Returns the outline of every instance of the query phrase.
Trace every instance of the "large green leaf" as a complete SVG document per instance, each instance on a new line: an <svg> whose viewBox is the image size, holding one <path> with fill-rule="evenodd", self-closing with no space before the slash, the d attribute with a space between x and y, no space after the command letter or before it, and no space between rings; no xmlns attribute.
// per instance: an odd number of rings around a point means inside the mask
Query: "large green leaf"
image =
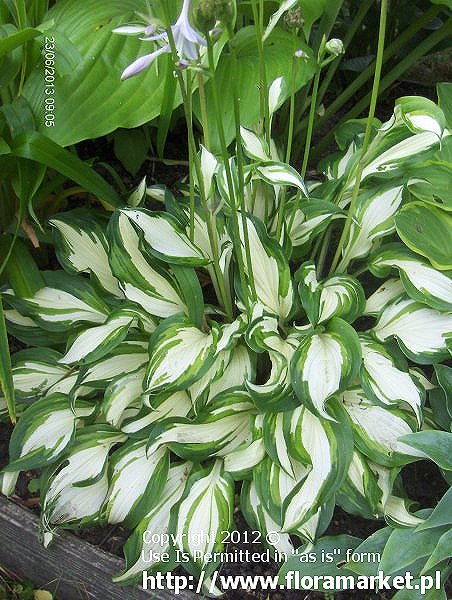
<svg viewBox="0 0 452 600"><path fill-rule="evenodd" d="M135 38L113 34L112 28L137 19L135 11L145 13L147 3L143 0L84 0L82 11L79 0L64 0L58 3L48 12L46 19L54 19L55 52L58 53L61 40L66 39L78 50L80 59L73 70L63 76L55 74L55 127L46 127L42 114L44 103L43 67L39 62L25 85L24 95L32 107L41 131L63 146L71 145L83 139L100 137L119 127L134 127L155 118L159 113L163 95L165 67L158 75L156 68L151 68L140 76L121 83L120 78L122 71L139 56L152 51L152 46Z"/></svg>
<svg viewBox="0 0 452 600"><path fill-rule="evenodd" d="M233 87L231 83L231 72L236 77L238 94L240 101L241 120L243 126L250 128L259 120L259 103L256 99L259 93L260 75L256 66L259 62L255 28L250 26L241 29L232 41L236 48L237 63L231 55L222 55L215 73L216 84L221 93L221 116L225 130L226 143L229 144L235 136L234 112L228 108L233 106ZM264 47L264 53L268 83L281 76L287 76L290 72L293 53L300 48L309 56L302 63L297 70L295 86L297 90L314 76L315 62L312 56L312 52L298 37L296 41L290 33L276 28L266 41ZM220 149L217 129L214 125L216 121L211 83L207 83L206 92L208 123L213 125L209 129L209 138L214 149ZM200 116L199 101L195 100L194 107L198 117ZM290 95L290 88L285 93Z"/></svg>
<svg viewBox="0 0 452 600"><path fill-rule="evenodd" d="M14 141L12 149L12 154L19 157L30 159L53 169L76 182L87 190L95 195L101 200L113 206L120 206L120 201L118 196L114 189L98 174L74 154L62 148L48 137L38 132L32 132L18 136Z"/></svg>
<svg viewBox="0 0 452 600"><path fill-rule="evenodd" d="M419 202L411 202L402 208L395 219L397 233L409 248L422 255L427 257L435 268L442 270L452 269L452 215L439 208Z"/></svg>

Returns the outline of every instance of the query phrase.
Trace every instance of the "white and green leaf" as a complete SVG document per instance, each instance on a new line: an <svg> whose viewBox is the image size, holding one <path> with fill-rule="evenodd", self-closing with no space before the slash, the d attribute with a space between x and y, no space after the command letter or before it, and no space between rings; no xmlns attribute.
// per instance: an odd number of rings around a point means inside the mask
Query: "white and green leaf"
<svg viewBox="0 0 452 600"><path fill-rule="evenodd" d="M104 509L106 521L111 524L124 522L127 527L134 527L152 507L159 497L167 479L169 464L169 454L167 448L161 447L148 456L146 449L146 439L126 444L111 455L110 464L111 475L110 484Z"/></svg>
<svg viewBox="0 0 452 600"><path fill-rule="evenodd" d="M396 338L403 352L413 361L420 364L432 364L449 357L447 342L452 336L452 315L443 313L428 307L410 298L402 296L391 303L384 309L372 331L378 340L385 341L392 337Z"/></svg>
<svg viewBox="0 0 452 600"><path fill-rule="evenodd" d="M101 223L90 214L75 210L60 214L48 222L55 228L55 242L57 255L60 262L68 271L78 273L88 272L93 274L102 287L107 291L115 296L122 297L118 282L112 273L108 259L109 245L105 234L105 230Z"/></svg>
<svg viewBox="0 0 452 600"><path fill-rule="evenodd" d="M298 399L317 415L327 419L331 418L325 410L325 403L333 396L347 387L357 374L360 366L361 350L358 336L355 330L350 325L340 318L334 317L328 322L324 332L310 334L301 342L292 359L290 368L293 387Z"/></svg>
<svg viewBox="0 0 452 600"><path fill-rule="evenodd" d="M382 248L377 254L372 257L369 266L372 273L379 277L385 277L391 268L397 268L403 285L408 295L415 300L423 303L439 311L452 311L452 280L449 274L436 270L429 263L400 244L392 244Z"/></svg>
<svg viewBox="0 0 452 600"><path fill-rule="evenodd" d="M142 251L139 237L134 227L125 213L118 211L110 218L108 232L112 245L109 255L109 259L111 267L120 284L126 298L137 303L150 314L160 317L166 317L181 312L186 312L187 309L174 283L167 274L161 273L151 266L150 261Z"/></svg>
<svg viewBox="0 0 452 600"><path fill-rule="evenodd" d="M168 213L156 212L152 212L145 209L123 209L121 212L127 216L140 230L144 241L155 256L166 262L177 264L182 264L194 266L204 265L209 261L197 246L193 244L185 233L184 229L177 219Z"/></svg>

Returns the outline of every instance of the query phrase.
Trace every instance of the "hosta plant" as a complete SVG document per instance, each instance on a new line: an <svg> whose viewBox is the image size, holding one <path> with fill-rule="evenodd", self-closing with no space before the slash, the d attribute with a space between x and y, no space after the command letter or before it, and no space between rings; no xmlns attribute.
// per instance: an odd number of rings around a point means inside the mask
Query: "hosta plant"
<svg viewBox="0 0 452 600"><path fill-rule="evenodd" d="M2 473L2 492L12 494L20 470L44 469L41 486L41 531L46 544L58 528L120 523L133 530L125 548L127 565L115 581L132 582L144 570L164 571L174 567L178 549L191 558L182 565L196 576L204 569L207 583L219 560L204 558L223 549L224 532L234 528L233 514L237 503L251 529L279 534L272 549L288 554L316 540L328 526L335 503L354 515L385 519L394 527L419 527L424 517L411 513L399 474L404 465L430 456L415 436L449 428L444 398L438 400L447 374L440 363L450 356L452 285L447 265L431 259L448 238L431 240L429 253L405 244L403 214L413 205L436 211L439 219L449 220L450 203L443 196L425 200L429 179L417 177L450 148L451 138L443 110L426 99L401 98L389 123L376 125L366 153L362 155L362 123L353 121L338 138L342 151L324 163L324 182L304 182L296 170L281 161L277 149L251 130L242 129L236 155L226 162L201 147L193 206L185 196L175 199L166 189L141 187L124 207L108 216L75 210L59 214L50 221L61 270L42 273L45 285L30 297L21 297L8 287L2 294L9 331L30 347L13 354L13 375L20 417L10 440L10 462ZM352 221L339 242L337 233L344 229L359 163L363 167ZM150 196L165 203L159 211L145 208ZM154 542L159 537L172 540L165 548ZM171 562L159 562L162 552L170 553ZM432 364L438 374L432 384ZM430 228L426 215L421 227Z"/></svg>

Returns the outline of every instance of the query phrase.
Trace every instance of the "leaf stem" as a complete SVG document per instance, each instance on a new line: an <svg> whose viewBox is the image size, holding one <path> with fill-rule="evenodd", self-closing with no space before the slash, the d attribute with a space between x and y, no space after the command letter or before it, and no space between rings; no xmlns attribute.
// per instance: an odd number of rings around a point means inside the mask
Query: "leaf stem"
<svg viewBox="0 0 452 600"><path fill-rule="evenodd" d="M213 51L213 44L210 35L207 33L207 45L209 69L211 73L211 83L215 114L218 132L228 188L233 230L235 238L234 246L236 253L240 283L246 306L249 305L249 293L241 247L239 225L234 185L225 138L223 123L221 116L220 105L215 75L215 67Z"/></svg>
<svg viewBox="0 0 452 600"><path fill-rule="evenodd" d="M388 8L388 0L381 0L378 42L375 70L371 99L362 148L360 158L357 166L353 191L351 201L342 233L330 269L330 274L336 270L344 246L348 237L355 212L359 193L362 173L365 167L366 155L370 140L378 95L382 68Z"/></svg>

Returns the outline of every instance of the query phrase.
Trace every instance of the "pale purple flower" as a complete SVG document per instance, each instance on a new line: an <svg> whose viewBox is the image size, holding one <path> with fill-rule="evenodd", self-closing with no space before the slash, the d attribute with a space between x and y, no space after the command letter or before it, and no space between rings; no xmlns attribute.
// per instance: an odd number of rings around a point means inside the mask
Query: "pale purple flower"
<svg viewBox="0 0 452 600"><path fill-rule="evenodd" d="M181 12L176 22L171 27L177 53L182 65L186 65L185 61L195 60L198 56L198 47L206 45L206 41L190 24L188 14L191 0L184 0ZM121 81L138 74L149 67L159 55L171 52L169 41L166 33L155 34L155 27L151 26L146 27L140 26L123 26L112 31L123 34L129 34L144 33L145 37L139 38L145 41L150 41L163 42L163 45L152 53L142 56L129 65L122 74Z"/></svg>

